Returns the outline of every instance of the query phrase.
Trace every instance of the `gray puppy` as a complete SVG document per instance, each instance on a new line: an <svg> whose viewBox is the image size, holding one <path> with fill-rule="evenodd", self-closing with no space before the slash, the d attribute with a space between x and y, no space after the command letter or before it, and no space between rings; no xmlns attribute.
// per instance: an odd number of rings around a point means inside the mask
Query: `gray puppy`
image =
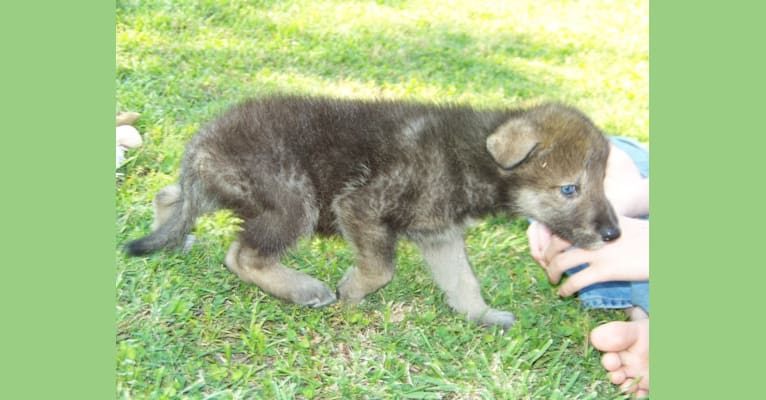
<svg viewBox="0 0 766 400"><path fill-rule="evenodd" d="M356 254L356 266L349 269L338 285L337 295L343 302L358 303L367 295L386 285L393 278L396 240L403 237L416 242L452 309L481 324L508 327L515 321L512 313L488 308L466 256L463 231L472 220L496 213L530 217L545 223L555 233L580 247L595 248L620 235L616 217L602 190L609 147L608 141L587 117L570 107L548 104L527 109L478 111L464 106L439 106L387 101L361 101L281 96L245 101L196 134L186 148L178 184L163 189L155 198L156 218L154 232L125 246L130 255L143 255L165 247L180 247L199 215L219 209L231 209L242 221L238 239L230 248L224 263L240 278L283 300L316 308L336 301L336 293L319 280L280 264L280 256L302 236L340 233L352 244Z"/></svg>

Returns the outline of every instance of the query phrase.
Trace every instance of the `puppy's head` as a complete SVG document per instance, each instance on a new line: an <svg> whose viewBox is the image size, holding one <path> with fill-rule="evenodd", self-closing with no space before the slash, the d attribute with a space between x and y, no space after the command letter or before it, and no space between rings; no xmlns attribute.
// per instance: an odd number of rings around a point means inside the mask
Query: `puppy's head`
<svg viewBox="0 0 766 400"><path fill-rule="evenodd" d="M589 119L577 110L565 106L548 104L532 108L508 120L487 138L486 146L508 184L510 207L514 213L530 217L547 225L554 233L579 247L594 248L619 237L620 233L616 216L604 193L603 185L609 148L608 141Z"/></svg>

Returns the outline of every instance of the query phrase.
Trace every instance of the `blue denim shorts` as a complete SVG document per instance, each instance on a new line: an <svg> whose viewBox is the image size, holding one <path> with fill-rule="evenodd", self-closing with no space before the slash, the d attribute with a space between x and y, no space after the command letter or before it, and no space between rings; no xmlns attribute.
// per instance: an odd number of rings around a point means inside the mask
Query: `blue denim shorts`
<svg viewBox="0 0 766 400"><path fill-rule="evenodd" d="M647 280L642 282L609 282L593 284L580 290L578 294L579 299L585 307L594 308L622 309L637 306L649 313L649 284ZM610 141L617 147L626 152L634 162L643 178L649 178L649 151L637 141L628 138L618 137L610 137ZM589 266L585 264L566 271L568 275L573 274ZM648 215L643 218L648 220Z"/></svg>

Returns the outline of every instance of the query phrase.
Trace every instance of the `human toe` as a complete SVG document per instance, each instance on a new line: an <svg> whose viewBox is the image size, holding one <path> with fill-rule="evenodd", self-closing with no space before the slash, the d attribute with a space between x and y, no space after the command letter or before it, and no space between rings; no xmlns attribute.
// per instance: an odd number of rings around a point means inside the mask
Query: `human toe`
<svg viewBox="0 0 766 400"><path fill-rule="evenodd" d="M615 321L604 324L593 329L590 336L590 339L593 346L603 352L618 352L626 350L638 339L636 329L629 322Z"/></svg>
<svg viewBox="0 0 766 400"><path fill-rule="evenodd" d="M620 356L616 353L608 352L603 354L601 361L602 366L608 371L614 371L620 369L622 366L622 362Z"/></svg>
<svg viewBox="0 0 766 400"><path fill-rule="evenodd" d="M612 383L612 384L619 385L623 384L626 380L627 378L625 372L622 370L618 370L611 372L608 374Z"/></svg>

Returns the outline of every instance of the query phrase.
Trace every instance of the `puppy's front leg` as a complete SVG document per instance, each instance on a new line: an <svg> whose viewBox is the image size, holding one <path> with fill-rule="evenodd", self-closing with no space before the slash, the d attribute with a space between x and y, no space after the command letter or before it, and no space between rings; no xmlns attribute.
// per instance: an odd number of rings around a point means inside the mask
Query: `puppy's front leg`
<svg viewBox="0 0 766 400"><path fill-rule="evenodd" d="M345 233L355 249L356 255L356 266L349 269L339 283L338 288L338 295L341 300L353 304L360 303L365 296L376 291L390 282L394 274L395 237L383 226L371 224L367 225L359 224L365 228L353 230L345 230Z"/></svg>
<svg viewBox="0 0 766 400"><path fill-rule="evenodd" d="M445 234L426 238L420 238L417 242L438 286L445 292L448 304L457 312L466 314L469 319L483 325L499 325L505 330L511 327L515 320L513 313L493 309L487 306L480 292L480 285L474 274L467 258L462 231L455 229Z"/></svg>
<svg viewBox="0 0 766 400"><path fill-rule="evenodd" d="M380 210L386 208L382 203L386 198L379 186L369 185L353 191L348 192L334 200L333 209L338 219L338 225L342 234L354 248L356 257L356 266L349 269L339 283L337 289L339 300L353 304L360 303L365 296L381 288L390 282L393 277L395 267L394 263L395 255L396 235L380 219ZM376 202L379 206L373 207L369 205Z"/></svg>

